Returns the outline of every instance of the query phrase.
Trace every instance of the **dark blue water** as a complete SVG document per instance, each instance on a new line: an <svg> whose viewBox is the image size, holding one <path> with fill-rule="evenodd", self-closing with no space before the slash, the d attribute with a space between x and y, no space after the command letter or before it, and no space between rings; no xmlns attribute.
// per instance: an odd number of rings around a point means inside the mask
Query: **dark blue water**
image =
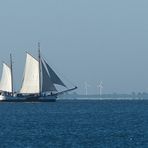
<svg viewBox="0 0 148 148"><path fill-rule="evenodd" d="M55 103L0 103L0 148L14 148L47 148L112 148L139 148L148 147L148 101L58 101Z"/></svg>

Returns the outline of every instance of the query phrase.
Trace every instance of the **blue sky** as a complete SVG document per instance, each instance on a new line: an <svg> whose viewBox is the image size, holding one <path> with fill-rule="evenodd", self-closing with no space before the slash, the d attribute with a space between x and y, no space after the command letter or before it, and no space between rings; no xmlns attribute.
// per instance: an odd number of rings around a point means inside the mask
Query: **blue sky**
<svg viewBox="0 0 148 148"><path fill-rule="evenodd" d="M58 71L79 87L78 92L84 93L84 81L87 81L91 86L89 89L89 93L97 93L97 89L96 86L99 81L103 81L105 93L116 92L122 93L136 91L148 91L148 21L147 17L148 13L148 1L144 0L141 1L137 0L126 0L122 1L116 0L67 0L22 0L4 1L0 0L0 61L8 61L10 51L14 54L15 86L18 89L21 82L25 58L25 51L30 51L33 55L37 55L37 42L40 41L43 54L51 65Z"/></svg>

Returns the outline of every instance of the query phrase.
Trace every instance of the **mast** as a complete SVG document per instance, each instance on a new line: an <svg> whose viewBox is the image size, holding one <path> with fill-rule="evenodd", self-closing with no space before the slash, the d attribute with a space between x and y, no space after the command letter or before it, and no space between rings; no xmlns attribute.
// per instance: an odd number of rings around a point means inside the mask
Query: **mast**
<svg viewBox="0 0 148 148"><path fill-rule="evenodd" d="M40 47L40 42L38 42L38 54L39 68L39 94L41 97L41 60Z"/></svg>
<svg viewBox="0 0 148 148"><path fill-rule="evenodd" d="M12 97L14 93L13 82L13 67L12 54L10 54L10 63L11 75L11 83L12 95Z"/></svg>

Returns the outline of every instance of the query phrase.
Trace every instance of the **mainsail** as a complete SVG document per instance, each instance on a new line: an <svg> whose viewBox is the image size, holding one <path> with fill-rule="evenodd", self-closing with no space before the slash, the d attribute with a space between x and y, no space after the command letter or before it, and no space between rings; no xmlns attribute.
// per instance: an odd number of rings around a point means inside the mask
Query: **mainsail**
<svg viewBox="0 0 148 148"><path fill-rule="evenodd" d="M35 93L39 93L39 65L38 67L39 63L34 57L33 57L29 54L27 53L26 63L25 67L24 76L22 87L20 91L20 93L29 94Z"/></svg>
<svg viewBox="0 0 148 148"><path fill-rule="evenodd" d="M1 79L0 84L0 89L1 91L12 92L12 81L11 72L11 68L7 65L4 63L3 64L3 70Z"/></svg>

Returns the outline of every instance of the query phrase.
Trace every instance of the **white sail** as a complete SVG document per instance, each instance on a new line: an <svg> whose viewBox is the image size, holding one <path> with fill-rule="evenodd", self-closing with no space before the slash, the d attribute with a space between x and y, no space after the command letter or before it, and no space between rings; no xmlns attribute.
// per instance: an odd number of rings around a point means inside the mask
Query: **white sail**
<svg viewBox="0 0 148 148"><path fill-rule="evenodd" d="M4 63L3 64L3 70L1 79L0 84L0 89L1 91L12 92L12 81L11 72L11 68L7 65Z"/></svg>
<svg viewBox="0 0 148 148"><path fill-rule="evenodd" d="M20 93L24 93L29 94L39 93L39 62L33 57L29 54L27 53L26 63L25 68L24 77L22 87L20 91Z"/></svg>

